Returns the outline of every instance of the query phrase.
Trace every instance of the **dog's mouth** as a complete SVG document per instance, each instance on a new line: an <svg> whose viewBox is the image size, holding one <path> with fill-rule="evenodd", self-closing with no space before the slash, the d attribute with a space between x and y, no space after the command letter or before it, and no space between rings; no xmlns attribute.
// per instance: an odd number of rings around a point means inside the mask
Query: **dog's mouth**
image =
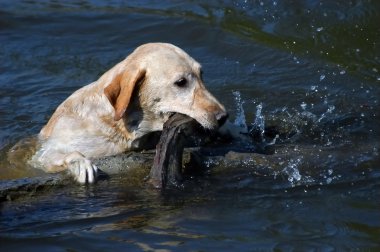
<svg viewBox="0 0 380 252"><path fill-rule="evenodd" d="M172 116L176 113L178 112L168 112L166 114L168 115L168 119L169 118Z"/></svg>
<svg viewBox="0 0 380 252"><path fill-rule="evenodd" d="M172 112L167 112L166 114L168 119L166 120L168 120L175 115L178 114L183 115L181 116L186 117L190 118L195 122L200 125L200 123L194 118L186 114L178 112L176 112L170 111Z"/></svg>

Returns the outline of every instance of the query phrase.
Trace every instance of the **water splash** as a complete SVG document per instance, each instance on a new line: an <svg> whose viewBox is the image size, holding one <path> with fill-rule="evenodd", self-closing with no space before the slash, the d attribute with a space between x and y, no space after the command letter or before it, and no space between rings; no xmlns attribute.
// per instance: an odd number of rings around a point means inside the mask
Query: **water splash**
<svg viewBox="0 0 380 252"><path fill-rule="evenodd" d="M321 122L321 120L325 118L327 115L327 114L331 114L335 109L335 106L333 105L329 105L327 111L321 115L319 119L318 118L317 122Z"/></svg>
<svg viewBox="0 0 380 252"><path fill-rule="evenodd" d="M256 106L256 116L254 122L253 121L251 132L257 132L262 140L262 141L264 140L265 128L265 119L263 115L262 114L262 110L263 106L262 103L261 103Z"/></svg>
<svg viewBox="0 0 380 252"><path fill-rule="evenodd" d="M327 185L333 183L331 182L336 181L342 178L342 175L338 174L334 174L334 170L331 168L328 169L322 173L322 179L319 183L320 185L327 184Z"/></svg>
<svg viewBox="0 0 380 252"><path fill-rule="evenodd" d="M234 124L239 127L243 129L243 132L247 132L248 130L247 124L246 123L245 112L243 107L244 101L242 101L240 92L238 91L234 91L233 93L235 101L236 106L236 110L237 110L235 119Z"/></svg>
<svg viewBox="0 0 380 252"><path fill-rule="evenodd" d="M288 176L288 181L293 185L291 186L295 186L296 182L298 182L301 180L302 176L299 171L298 168L298 167L302 160L300 159L302 158L299 158L295 159L291 159L289 163L282 171L284 174Z"/></svg>

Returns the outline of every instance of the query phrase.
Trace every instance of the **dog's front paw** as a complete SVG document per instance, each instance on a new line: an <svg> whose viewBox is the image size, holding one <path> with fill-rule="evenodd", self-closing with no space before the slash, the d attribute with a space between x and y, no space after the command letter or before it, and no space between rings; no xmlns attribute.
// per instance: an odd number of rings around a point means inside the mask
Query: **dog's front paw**
<svg viewBox="0 0 380 252"><path fill-rule="evenodd" d="M89 183L93 183L95 182L97 177L98 171L97 167L89 160L85 158L82 154L78 152L75 152L70 154L65 158L65 162L69 171L71 175L73 175L76 181L82 184Z"/></svg>
<svg viewBox="0 0 380 252"><path fill-rule="evenodd" d="M86 159L82 159L80 160L76 160L71 162L68 168L70 172L74 177L76 181L82 184L89 183L93 183L96 181L97 173L98 170L96 166L92 164L90 160Z"/></svg>

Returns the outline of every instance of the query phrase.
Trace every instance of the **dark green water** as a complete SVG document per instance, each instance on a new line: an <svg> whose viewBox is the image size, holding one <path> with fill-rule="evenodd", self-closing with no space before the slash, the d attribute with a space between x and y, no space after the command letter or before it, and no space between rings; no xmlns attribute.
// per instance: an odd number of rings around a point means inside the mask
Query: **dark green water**
<svg viewBox="0 0 380 252"><path fill-rule="evenodd" d="M282 169L266 177L253 176L256 167L247 165L240 170L197 177L187 183L184 189L161 195L140 185L130 185L128 178L113 177L89 187L76 186L59 188L33 198L0 203L0 251L249 251L262 250L291 251L380 250L380 162L379 158L380 38L380 4L376 1L117 1L60 1L6 0L0 3L0 178L4 180L31 175L36 171L12 168L6 158L7 150L19 140L38 133L58 104L78 88L97 79L102 73L121 60L140 44L155 41L169 42L181 47L203 65L205 82L210 91L224 103L236 123L260 123L260 105L262 122L267 126L275 126L288 133L275 143L277 161L273 165Z"/></svg>

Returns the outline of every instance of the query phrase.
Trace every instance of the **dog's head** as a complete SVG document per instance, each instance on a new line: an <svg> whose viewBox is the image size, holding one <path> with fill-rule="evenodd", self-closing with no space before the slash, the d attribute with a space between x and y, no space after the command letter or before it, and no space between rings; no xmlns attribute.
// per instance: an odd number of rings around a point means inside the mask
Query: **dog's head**
<svg viewBox="0 0 380 252"><path fill-rule="evenodd" d="M202 73L200 64L179 48L171 44L159 43L150 43L139 47L121 63L120 69L120 74L116 75L108 86L103 91L115 109L115 120L120 120L125 114L133 98L132 95L138 95L139 105L147 118L152 121L151 130L161 130L163 124L171 113L176 112L181 113L193 118L205 128L210 129L216 129L224 123L227 117L226 111L223 105L205 88L202 78Z"/></svg>

